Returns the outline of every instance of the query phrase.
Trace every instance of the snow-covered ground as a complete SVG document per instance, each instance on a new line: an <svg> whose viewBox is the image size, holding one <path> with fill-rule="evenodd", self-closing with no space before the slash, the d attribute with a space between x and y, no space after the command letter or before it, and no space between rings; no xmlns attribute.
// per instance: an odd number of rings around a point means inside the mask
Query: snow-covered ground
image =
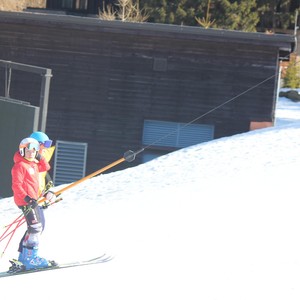
<svg viewBox="0 0 300 300"><path fill-rule="evenodd" d="M113 260L104 264L9 277L0 279L0 291L1 299L85 299L109 299L152 300L156 299L251 300L300 300L300 204L299 200L300 140L300 103L295 103L285 98L280 98L276 112L276 126L209 142L183 149L136 167L129 167L125 170L101 175L84 182L63 194L64 200L45 211L47 222L40 244L40 255L61 262L92 258L104 253L114 256ZM0 224L5 225L14 220L21 212L14 205L12 198L0 199ZM0 263L0 269L5 270L8 266L7 260L17 256L17 245L25 228L18 229ZM0 247L2 253L5 242L1 242Z"/></svg>

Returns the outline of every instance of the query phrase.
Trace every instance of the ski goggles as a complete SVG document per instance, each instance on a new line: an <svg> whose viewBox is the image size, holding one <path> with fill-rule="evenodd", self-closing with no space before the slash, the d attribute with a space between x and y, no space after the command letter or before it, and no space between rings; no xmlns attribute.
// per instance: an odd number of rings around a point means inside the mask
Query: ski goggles
<svg viewBox="0 0 300 300"><path fill-rule="evenodd" d="M40 147L39 143L26 143L28 144L24 144L19 147L22 148L27 148L29 150L33 150L37 151L41 148Z"/></svg>
<svg viewBox="0 0 300 300"><path fill-rule="evenodd" d="M46 148L50 148L52 145L52 140L47 140L43 142L40 142L40 145L44 146Z"/></svg>

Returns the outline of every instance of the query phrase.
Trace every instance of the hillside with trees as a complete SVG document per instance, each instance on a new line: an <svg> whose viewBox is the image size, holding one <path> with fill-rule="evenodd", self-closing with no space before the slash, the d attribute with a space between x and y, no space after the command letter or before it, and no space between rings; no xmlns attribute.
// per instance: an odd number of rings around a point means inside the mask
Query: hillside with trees
<svg viewBox="0 0 300 300"><path fill-rule="evenodd" d="M171 2L167 0L140 0L140 7L144 9L150 15L148 22L175 24L179 24L194 26L199 25L205 27L198 20L202 20L204 24L211 23L210 27L234 30L251 31L276 31L276 29L293 29L295 25L296 12L299 11L299 0L246 0L176 0Z"/></svg>
<svg viewBox="0 0 300 300"><path fill-rule="evenodd" d="M299 0L172 0L95 0L98 4L100 17L108 19L120 19L124 21L145 22L172 24L192 26L201 26L207 28L215 28L253 32L257 31L262 32L285 32L295 30L300 22L299 13L300 7ZM13 11L23 11L26 7L37 8L46 8L47 0L0 0L0 10ZM79 0L84 2L89 0Z"/></svg>

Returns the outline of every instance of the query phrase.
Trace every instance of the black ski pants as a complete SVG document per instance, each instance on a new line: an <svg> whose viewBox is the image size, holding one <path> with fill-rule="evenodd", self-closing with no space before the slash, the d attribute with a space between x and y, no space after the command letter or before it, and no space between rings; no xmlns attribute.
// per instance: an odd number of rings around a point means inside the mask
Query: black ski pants
<svg viewBox="0 0 300 300"><path fill-rule="evenodd" d="M26 220L27 225L27 229L22 238L19 244L18 252L22 252L24 244L25 245L29 247L37 247L39 243L39 237L40 235L43 231L45 227L45 222L44 211L42 207L38 206L33 209L31 209L27 206L23 206L19 207L22 211Z"/></svg>

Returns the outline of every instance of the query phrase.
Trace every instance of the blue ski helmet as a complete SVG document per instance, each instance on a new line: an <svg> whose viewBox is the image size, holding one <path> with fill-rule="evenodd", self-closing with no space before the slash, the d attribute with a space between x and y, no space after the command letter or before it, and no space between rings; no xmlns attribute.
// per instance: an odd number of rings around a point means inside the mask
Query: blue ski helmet
<svg viewBox="0 0 300 300"><path fill-rule="evenodd" d="M52 140L50 140L48 136L43 132L39 131L35 131L37 132L33 132L30 136L30 137L35 139L36 140L42 145L46 148L50 148L52 144Z"/></svg>

